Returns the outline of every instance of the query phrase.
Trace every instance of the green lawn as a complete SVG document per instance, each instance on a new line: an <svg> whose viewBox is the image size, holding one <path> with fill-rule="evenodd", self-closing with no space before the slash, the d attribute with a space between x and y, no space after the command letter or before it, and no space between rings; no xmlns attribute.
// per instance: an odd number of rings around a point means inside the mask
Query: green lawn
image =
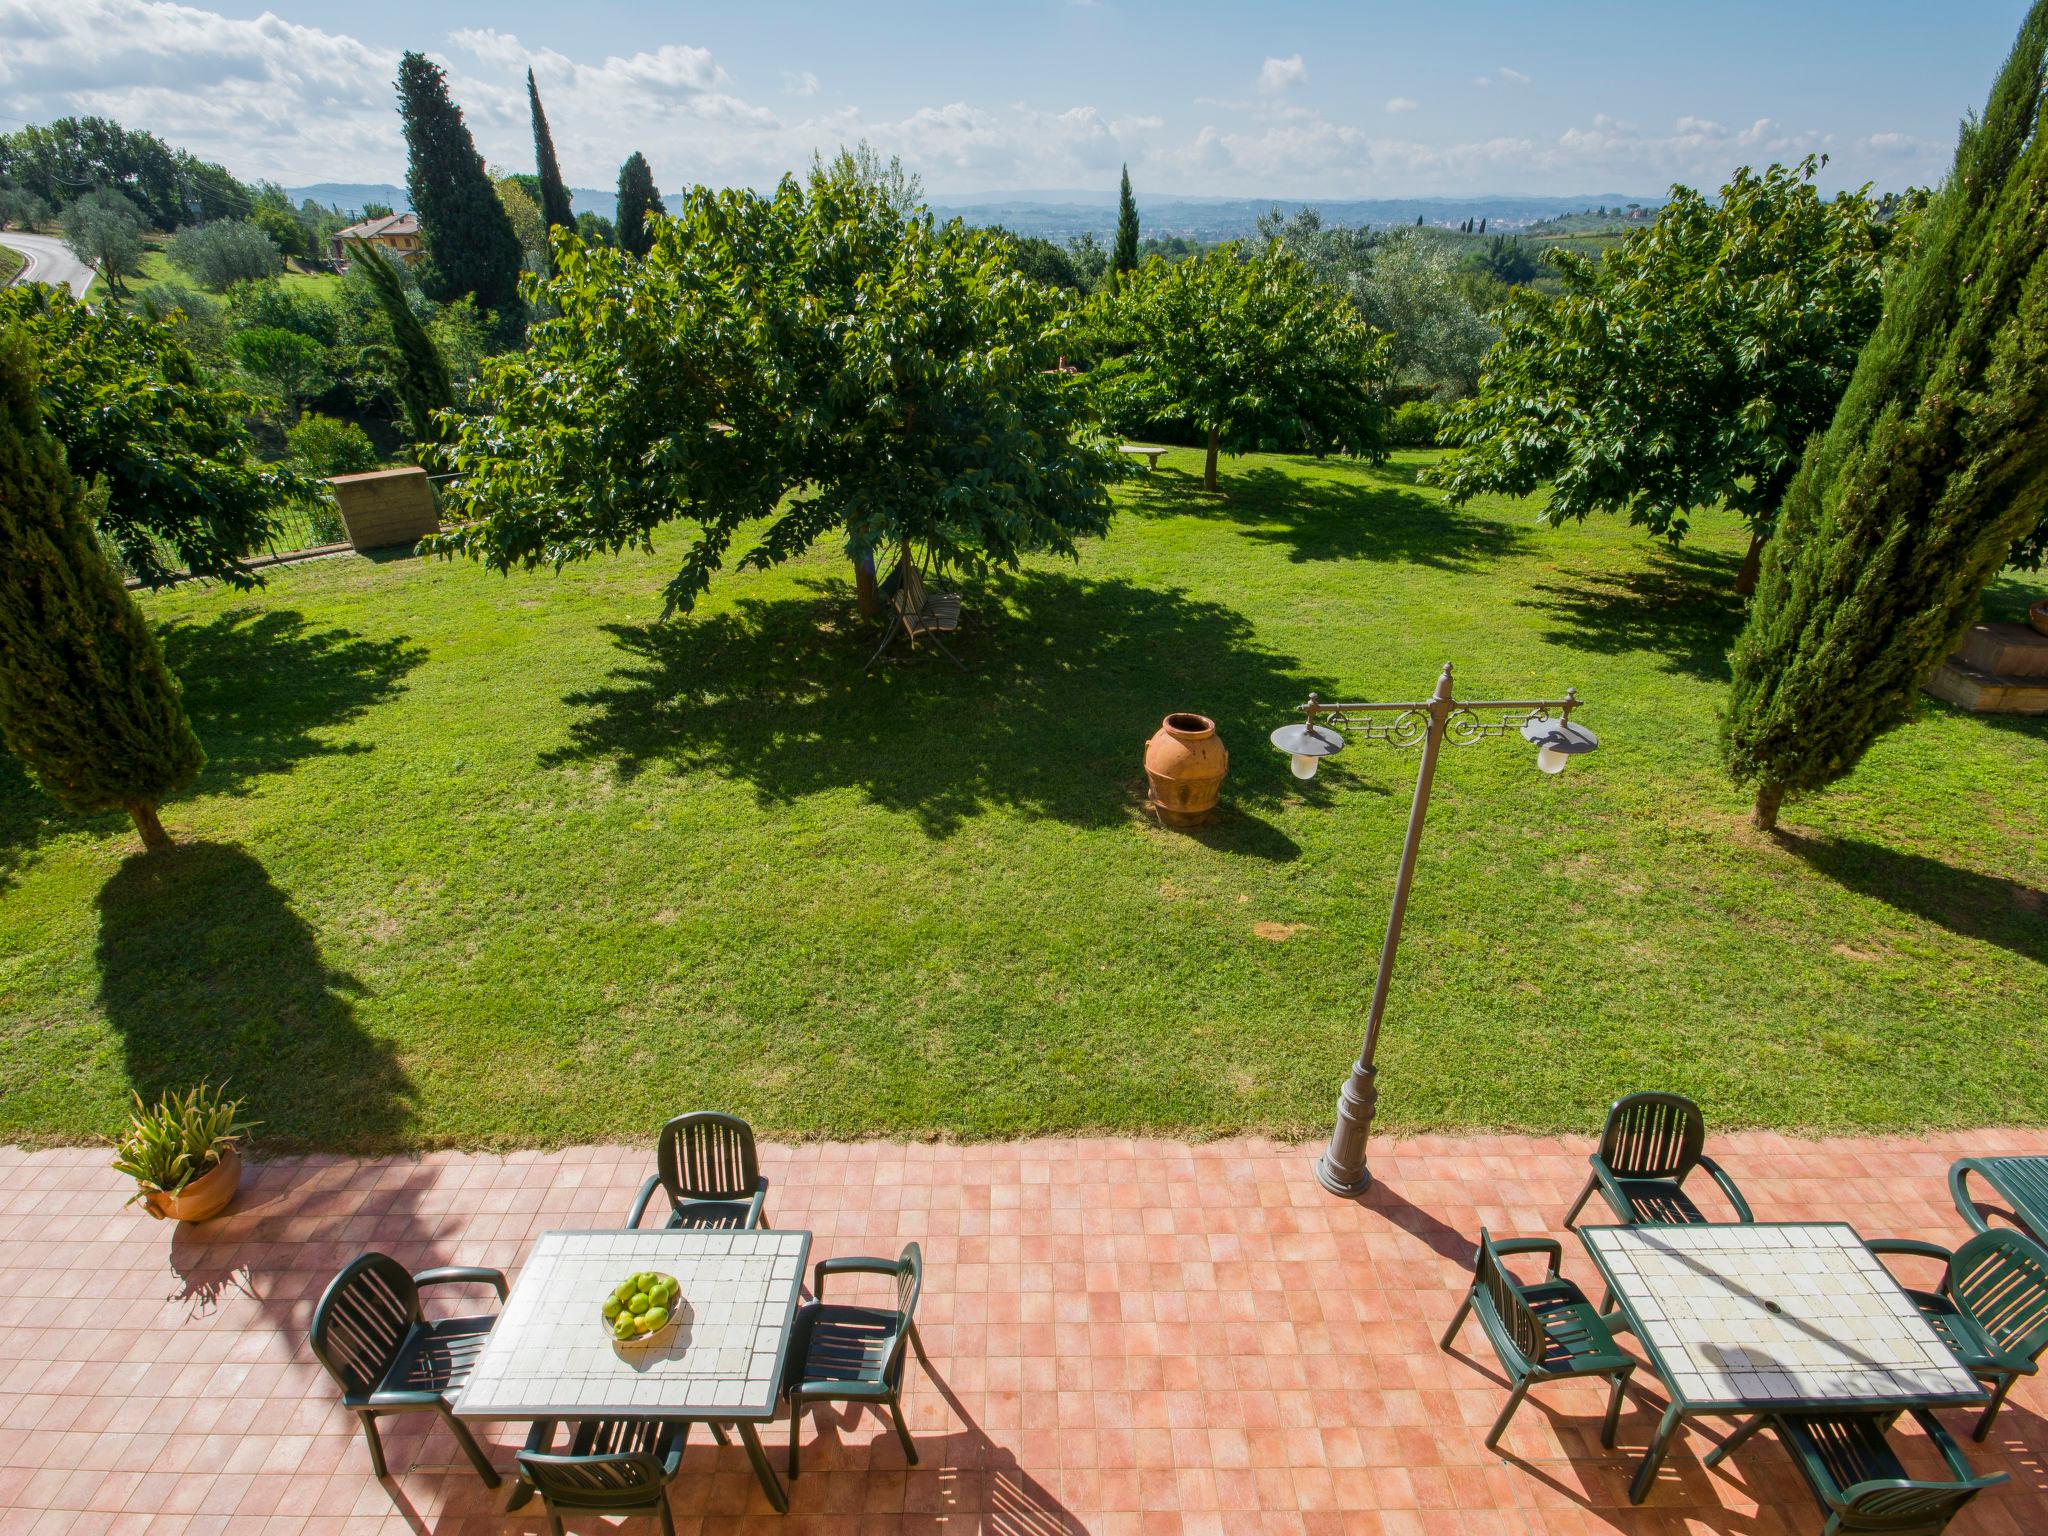
<svg viewBox="0 0 2048 1536"><path fill-rule="evenodd" d="M1578 686L1604 749L1551 780L1519 741L1446 750L1387 1025L1382 1126L1592 1128L1614 1095L1654 1084L1697 1096L1715 1124L1870 1130L2048 1119L2048 722L1971 718L1930 702L1834 793L1789 807L1781 840L1753 835L1713 749L1740 539L1719 519L1676 554L1611 521L1552 532L1509 503L1453 512L1412 484L1418 453L1378 470L1269 457L1228 462L1228 500L1203 496L1194 453L1123 490L1124 515L1081 559L968 586L962 672L927 655L861 673L874 631L852 617L846 566L829 548L770 574L725 575L694 619L656 624L667 561L633 556L509 581L462 564L344 558L280 571L253 597L207 587L148 599L213 760L197 793L165 808L184 850L145 861L123 821L58 818L11 767L0 768L0 1137L79 1138L113 1126L128 1089L231 1076L278 1145L373 1147L643 1139L666 1114L716 1104L779 1136L1323 1130L1361 1024L1415 770L1412 752L1361 743L1303 787L1264 739L1307 693L1421 698L1449 658L1468 692L1523 697ZM1200 836L1155 829L1142 810L1141 745L1168 709L1211 712L1235 756L1225 816ZM1992 596L2002 614L2044 588L2007 580Z"/></svg>
<svg viewBox="0 0 2048 1536"><path fill-rule="evenodd" d="M171 281L187 287L197 286L189 276L172 264L164 250L153 247L144 251L138 276L127 280L130 297L160 282ZM288 269L280 274L279 281L286 287L331 303L341 278L331 274L309 273Z"/></svg>
<svg viewBox="0 0 2048 1536"><path fill-rule="evenodd" d="M18 251L0 244L0 287L10 282L26 263Z"/></svg>

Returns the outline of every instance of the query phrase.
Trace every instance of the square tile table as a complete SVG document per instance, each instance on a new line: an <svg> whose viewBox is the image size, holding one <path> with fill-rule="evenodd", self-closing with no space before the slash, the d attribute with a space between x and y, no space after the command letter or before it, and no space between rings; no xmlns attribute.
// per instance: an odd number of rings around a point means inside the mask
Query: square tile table
<svg viewBox="0 0 2048 1536"><path fill-rule="evenodd" d="M1748 1223L1584 1227L1579 1234L1671 1398L1631 1487L1632 1503L1644 1498L1681 1421L1686 1417L1787 1411L1826 1412L1983 1403L1989 1394L1963 1367L1853 1228L1841 1223Z"/></svg>
<svg viewBox="0 0 2048 1536"><path fill-rule="evenodd" d="M541 1421L618 1418L678 1420L736 1425L764 1489L778 1510L787 1510L786 1496L761 1447L753 1425L773 1419L811 1239L805 1231L599 1230L545 1232L534 1241L453 1411L464 1420ZM620 1280L644 1269L673 1275L681 1286L680 1318L667 1338L652 1345L617 1347L602 1319L601 1305Z"/></svg>

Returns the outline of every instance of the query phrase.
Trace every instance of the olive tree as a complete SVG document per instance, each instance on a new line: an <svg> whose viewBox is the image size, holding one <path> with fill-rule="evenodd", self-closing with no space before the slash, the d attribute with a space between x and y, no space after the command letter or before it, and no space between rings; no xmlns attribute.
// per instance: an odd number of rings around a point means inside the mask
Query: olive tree
<svg viewBox="0 0 2048 1536"><path fill-rule="evenodd" d="M1072 553L1076 539L1107 526L1107 482L1122 470L1112 447L1084 415L1082 396L1056 367L1068 318L1061 296L1015 271L1006 238L898 210L884 186L822 166L805 185L787 177L772 195L694 188L671 219L656 223L645 259L555 232L551 275L529 282L537 314L526 350L486 361L470 417L450 419L453 527L432 546L503 570L565 563L630 547L651 548L656 530L679 521L695 530L666 594L668 612L689 608L748 528L744 567L770 567L834 533L858 565L889 545L914 545L956 570L1014 565L1026 552Z"/></svg>

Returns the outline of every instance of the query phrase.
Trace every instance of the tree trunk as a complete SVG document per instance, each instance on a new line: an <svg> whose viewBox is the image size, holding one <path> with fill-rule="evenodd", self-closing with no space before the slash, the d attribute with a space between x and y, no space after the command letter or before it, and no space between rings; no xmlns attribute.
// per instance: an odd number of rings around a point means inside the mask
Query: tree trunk
<svg viewBox="0 0 2048 1536"><path fill-rule="evenodd" d="M1220 436L1219 428L1212 425L1208 430L1204 483L1205 490L1215 492L1218 488L1218 459Z"/></svg>
<svg viewBox="0 0 2048 1536"><path fill-rule="evenodd" d="M853 558L858 608L861 614L872 619L882 612L877 586L873 551Z"/></svg>
<svg viewBox="0 0 2048 1536"><path fill-rule="evenodd" d="M1751 818L1753 826L1758 830L1767 832L1775 829L1779 810L1784 794L1783 786L1766 781L1758 784Z"/></svg>
<svg viewBox="0 0 2048 1536"><path fill-rule="evenodd" d="M1755 592L1760 570L1761 555L1766 539L1765 532L1753 530L1750 542L1737 576L1734 590L1736 595L1743 597L1751 596Z"/></svg>
<svg viewBox="0 0 2048 1536"><path fill-rule="evenodd" d="M173 847L173 841L163 826L154 804L141 800L129 802L126 808L141 837L146 852L165 852Z"/></svg>

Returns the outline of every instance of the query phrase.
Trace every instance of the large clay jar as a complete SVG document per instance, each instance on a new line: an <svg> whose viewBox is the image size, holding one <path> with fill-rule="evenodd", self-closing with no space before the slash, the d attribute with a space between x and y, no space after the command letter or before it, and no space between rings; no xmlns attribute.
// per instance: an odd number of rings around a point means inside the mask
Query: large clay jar
<svg viewBox="0 0 2048 1536"><path fill-rule="evenodd" d="M242 1166L238 1150L231 1147L225 1149L214 1167L175 1193L151 1191L144 1195L142 1203L153 1217L189 1222L204 1221L218 1214L232 1199L237 1190Z"/></svg>
<svg viewBox="0 0 2048 1536"><path fill-rule="evenodd" d="M1209 718L1193 713L1170 713L1146 745L1145 767L1150 786L1149 803L1162 821L1174 826L1194 826L1206 822L1213 812L1228 768L1228 753Z"/></svg>

